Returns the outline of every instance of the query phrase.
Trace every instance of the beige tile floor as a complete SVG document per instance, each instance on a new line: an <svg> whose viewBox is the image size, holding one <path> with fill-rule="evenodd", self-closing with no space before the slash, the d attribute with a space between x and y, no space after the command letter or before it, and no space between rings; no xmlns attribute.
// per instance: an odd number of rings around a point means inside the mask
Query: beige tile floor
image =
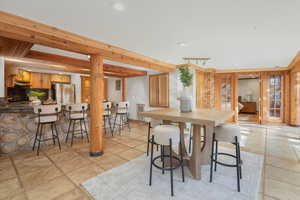
<svg viewBox="0 0 300 200"><path fill-rule="evenodd" d="M65 144L62 147L61 153L56 146L43 147L39 157L30 151L8 156L0 155L0 199L25 200L41 199L45 200L50 199L78 200L91 198L89 196L80 185L80 183L105 171L120 165L143 154L146 150L146 140L147 126L139 124L133 124L131 131L124 130L121 136L106 136L105 141L105 154L100 157L92 158L88 156L89 149L88 142L79 140L71 147ZM251 152L265 156L264 170L260 192L260 199L269 200L294 200L299 199L300 195L300 129L267 126L265 127L259 127L251 125L243 125L241 146L243 151ZM231 146L223 144L225 146Z"/></svg>

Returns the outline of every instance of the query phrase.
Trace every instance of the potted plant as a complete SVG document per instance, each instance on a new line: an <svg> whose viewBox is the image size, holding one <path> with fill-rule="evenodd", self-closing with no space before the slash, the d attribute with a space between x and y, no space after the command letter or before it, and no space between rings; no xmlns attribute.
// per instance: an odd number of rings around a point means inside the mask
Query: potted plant
<svg viewBox="0 0 300 200"><path fill-rule="evenodd" d="M179 68L180 74L180 79L183 86L183 91L181 95L181 97L179 97L180 103L180 111L183 112L191 112L192 110L192 101L191 97L188 93L188 87L190 87L192 85L193 75L190 71L189 68L185 67L183 68Z"/></svg>
<svg viewBox="0 0 300 200"><path fill-rule="evenodd" d="M31 92L26 95L30 98L28 99L33 103L31 104L35 104L37 105L41 104L41 99L47 94L44 92L31 91Z"/></svg>

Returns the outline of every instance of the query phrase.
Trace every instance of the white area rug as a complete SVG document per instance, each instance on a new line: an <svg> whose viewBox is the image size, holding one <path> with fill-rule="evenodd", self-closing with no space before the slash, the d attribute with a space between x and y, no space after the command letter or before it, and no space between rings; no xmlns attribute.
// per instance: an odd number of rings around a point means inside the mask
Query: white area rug
<svg viewBox="0 0 300 200"><path fill-rule="evenodd" d="M146 155L141 156L122 165L105 172L82 183L82 186L97 200L165 200L169 199L176 200L192 200L196 199L211 200L257 200L260 186L263 163L263 157L256 154L246 152L242 152L243 168L243 178L241 181L241 192L237 193L236 178L236 169L218 165L217 170L214 174L213 183L209 183L209 166L202 167L202 181L192 179L188 169L185 168L186 179L184 183L181 180L181 172L180 168L175 170L174 179L174 197L170 196L170 175L167 171L164 175L157 169L153 167L153 175L152 186L148 186L149 178L149 166L150 162ZM231 158L225 158L220 156L220 160L232 163L235 161ZM232 150L225 148L218 148L223 152L232 153Z"/></svg>

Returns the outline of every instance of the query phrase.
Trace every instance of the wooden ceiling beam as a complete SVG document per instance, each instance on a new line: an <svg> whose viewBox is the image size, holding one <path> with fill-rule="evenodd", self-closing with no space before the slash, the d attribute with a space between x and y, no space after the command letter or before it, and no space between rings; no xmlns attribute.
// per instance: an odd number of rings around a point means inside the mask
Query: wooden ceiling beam
<svg viewBox="0 0 300 200"><path fill-rule="evenodd" d="M32 48L33 44L28 42L20 41L3 37L0 37L0 45L1 49L0 54L2 56L23 57L27 54L30 49Z"/></svg>
<svg viewBox="0 0 300 200"><path fill-rule="evenodd" d="M69 65L76 66L88 69L90 69L90 62L87 60L80 59L64 56L48 53L37 51L32 50L28 52L28 53L25 57L27 58L41 60L41 61L52 62ZM113 73L118 74L119 77L126 77L143 76L147 75L147 72L142 70L138 70L125 67L121 67L116 65L106 64L104 64L104 71Z"/></svg>
<svg viewBox="0 0 300 200"><path fill-rule="evenodd" d="M78 53L85 54L89 55L98 54L102 55L106 59L142 67L160 71L165 72L175 71L176 69L175 65L160 61L134 52L115 46L111 45L84 37L76 34L65 31L21 17L1 11L0 12L0 36L2 36L14 39L42 45Z"/></svg>

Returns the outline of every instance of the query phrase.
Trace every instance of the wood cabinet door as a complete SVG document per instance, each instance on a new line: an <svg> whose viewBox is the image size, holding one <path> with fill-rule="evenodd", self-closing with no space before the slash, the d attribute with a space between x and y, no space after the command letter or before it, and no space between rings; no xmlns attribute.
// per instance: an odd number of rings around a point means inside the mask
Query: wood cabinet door
<svg viewBox="0 0 300 200"><path fill-rule="evenodd" d="M91 84L90 77L82 76L81 77L81 102L89 103L90 101L90 88Z"/></svg>
<svg viewBox="0 0 300 200"><path fill-rule="evenodd" d="M160 107L168 107L169 105L169 78L168 74L163 74L159 76L158 77L158 103Z"/></svg>
<svg viewBox="0 0 300 200"><path fill-rule="evenodd" d="M41 88L48 89L52 88L51 87L51 76L50 74L42 73L41 76Z"/></svg>
<svg viewBox="0 0 300 200"><path fill-rule="evenodd" d="M31 81L31 72L23 70L18 70L18 71L17 75L16 80L20 81L24 81L29 82Z"/></svg>
<svg viewBox="0 0 300 200"><path fill-rule="evenodd" d="M31 88L42 88L41 75L41 73L33 72L31 74Z"/></svg>
<svg viewBox="0 0 300 200"><path fill-rule="evenodd" d="M159 82L159 76L150 75L149 78L149 102L150 106L155 107L159 105L159 101L158 97L159 91L158 92Z"/></svg>

